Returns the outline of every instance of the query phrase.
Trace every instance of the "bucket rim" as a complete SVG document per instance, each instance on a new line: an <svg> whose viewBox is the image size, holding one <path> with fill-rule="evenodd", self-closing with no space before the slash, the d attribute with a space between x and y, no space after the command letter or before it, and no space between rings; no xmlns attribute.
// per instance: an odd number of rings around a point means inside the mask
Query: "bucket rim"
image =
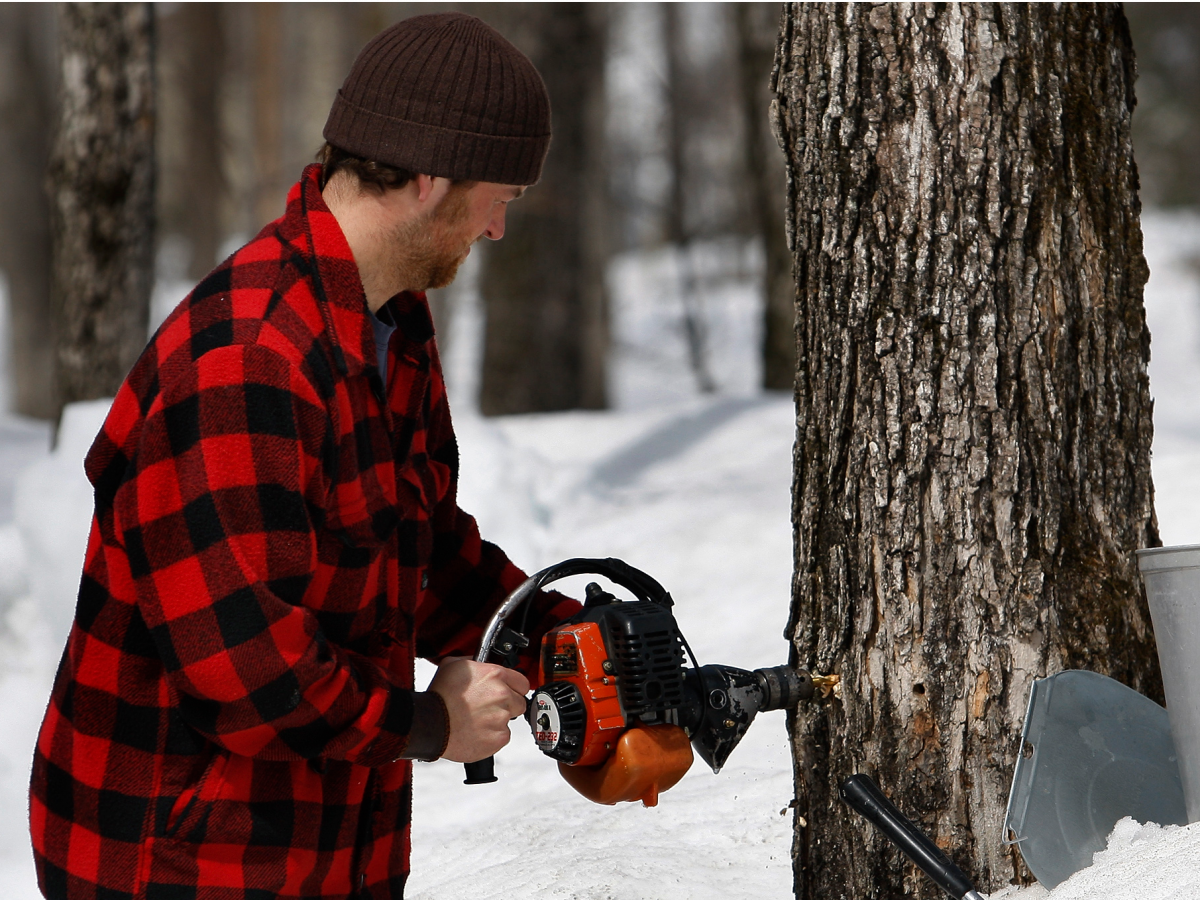
<svg viewBox="0 0 1200 900"><path fill-rule="evenodd" d="M1179 569L1200 568L1200 544L1191 544L1138 549L1135 551L1139 567L1142 572L1159 572Z"/></svg>

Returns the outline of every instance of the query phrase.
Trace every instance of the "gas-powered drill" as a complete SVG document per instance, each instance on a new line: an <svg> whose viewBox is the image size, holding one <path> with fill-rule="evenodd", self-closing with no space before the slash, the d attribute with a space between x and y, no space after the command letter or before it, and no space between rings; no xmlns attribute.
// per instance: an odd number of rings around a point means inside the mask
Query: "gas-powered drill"
<svg viewBox="0 0 1200 900"><path fill-rule="evenodd" d="M640 800L647 806L655 806L659 794L677 783L693 762L692 748L718 773L759 711L794 707L814 694L814 680L806 671L784 666L749 671L724 665L698 665L672 614L673 599L654 578L618 559L570 559L536 573L509 595L489 623L476 659L513 665L526 646L527 605L516 629L505 623L537 590L558 579L579 574L600 574L628 590L638 599L623 602L594 583L587 585L584 609L545 634L541 644L535 688L526 715L540 750L557 761L563 777L585 797L599 803ZM467 765L467 784L494 782L493 758Z"/></svg>

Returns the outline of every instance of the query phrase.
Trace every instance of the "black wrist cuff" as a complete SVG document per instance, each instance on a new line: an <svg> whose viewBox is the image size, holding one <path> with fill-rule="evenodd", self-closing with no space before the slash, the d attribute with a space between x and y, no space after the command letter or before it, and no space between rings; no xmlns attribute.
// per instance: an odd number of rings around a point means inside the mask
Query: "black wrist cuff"
<svg viewBox="0 0 1200 900"><path fill-rule="evenodd" d="M449 724L447 710L443 700L435 691L413 692L413 714L407 742L400 758L432 761L441 757L447 747L449 736Z"/></svg>

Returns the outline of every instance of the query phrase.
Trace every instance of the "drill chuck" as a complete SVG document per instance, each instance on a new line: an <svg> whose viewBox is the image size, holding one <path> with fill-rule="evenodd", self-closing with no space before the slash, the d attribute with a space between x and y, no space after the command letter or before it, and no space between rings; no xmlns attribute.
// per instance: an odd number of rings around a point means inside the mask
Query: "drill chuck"
<svg viewBox="0 0 1200 900"><path fill-rule="evenodd" d="M758 681L763 693L764 701L759 710L771 710L793 708L803 701L811 699L814 693L814 685L812 677L807 671L784 665L775 667L754 670L754 674Z"/></svg>

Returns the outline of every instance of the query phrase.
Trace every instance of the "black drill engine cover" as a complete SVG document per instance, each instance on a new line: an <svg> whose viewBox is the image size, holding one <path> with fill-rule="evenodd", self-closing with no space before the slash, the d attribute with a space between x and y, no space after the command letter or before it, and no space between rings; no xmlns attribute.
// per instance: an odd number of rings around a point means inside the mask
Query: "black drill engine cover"
<svg viewBox="0 0 1200 900"><path fill-rule="evenodd" d="M685 664L682 636L670 608L658 603L645 601L621 602L597 589L589 591L588 602L583 610L563 624L595 623L599 626L616 681L622 712L629 726L638 721L647 724L679 724L677 712L684 704ZM551 665L544 665L544 671L551 672Z"/></svg>

